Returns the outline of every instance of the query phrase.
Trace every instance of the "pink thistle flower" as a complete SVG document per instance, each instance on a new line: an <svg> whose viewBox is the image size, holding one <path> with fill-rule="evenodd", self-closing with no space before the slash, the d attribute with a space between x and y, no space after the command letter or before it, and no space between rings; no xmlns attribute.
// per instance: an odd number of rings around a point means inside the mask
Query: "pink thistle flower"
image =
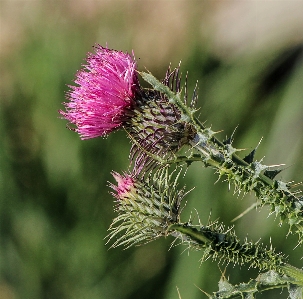
<svg viewBox="0 0 303 299"><path fill-rule="evenodd" d="M181 202L187 193L184 188L177 190L177 180L172 178L172 174L168 172L167 168L163 168L155 171L152 175L148 175L144 178L139 178L135 175L126 173L122 174L111 172L118 184L110 184L110 187L115 191L111 194L117 199L115 209L118 215L114 220L110 228L110 232L108 236L108 242L115 237L117 238L112 247L122 245L128 246L142 244L156 239L162 236L166 236L170 225L180 222L180 214L182 210ZM177 177L182 173L178 172Z"/></svg>
<svg viewBox="0 0 303 299"><path fill-rule="evenodd" d="M111 188L117 193L114 194L113 192L113 196L117 198L118 200L122 200L128 198L133 191L134 193L135 187L135 182L134 178L130 175L128 174L122 175L116 172L112 172L112 174L117 183L117 185L111 184Z"/></svg>
<svg viewBox="0 0 303 299"><path fill-rule="evenodd" d="M71 129L79 133L82 139L88 139L106 135L122 126L129 120L134 103L136 92L140 87L136 71L136 63L133 57L126 53L119 51L108 49L98 45L95 48L95 54L89 53L87 57L87 62L82 70L78 71L74 82L80 86L69 86L72 90L67 93L67 99L71 101L64 103L67 112L60 110L59 113L72 124L77 127Z"/></svg>

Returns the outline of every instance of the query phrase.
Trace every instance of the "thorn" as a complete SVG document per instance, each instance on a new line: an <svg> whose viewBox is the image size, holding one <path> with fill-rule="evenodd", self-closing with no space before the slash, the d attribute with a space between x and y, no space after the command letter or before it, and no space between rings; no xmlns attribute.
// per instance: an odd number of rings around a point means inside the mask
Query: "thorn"
<svg viewBox="0 0 303 299"><path fill-rule="evenodd" d="M236 217L230 221L233 222L234 222L239 219L245 215L253 209L254 209L254 208L259 206L259 203L257 202L255 203L248 208Z"/></svg>
<svg viewBox="0 0 303 299"><path fill-rule="evenodd" d="M263 139L263 138L262 136L258 144L255 149L257 149L261 143Z"/></svg>
<svg viewBox="0 0 303 299"><path fill-rule="evenodd" d="M268 165L267 168L271 168L276 167L284 166L287 164L277 164L275 165Z"/></svg>
<svg viewBox="0 0 303 299"><path fill-rule="evenodd" d="M171 75L171 62L170 62L167 70L166 73L164 81L164 84L168 86L169 79Z"/></svg>
<svg viewBox="0 0 303 299"><path fill-rule="evenodd" d="M181 295L179 291L179 288L176 286L177 291L179 299L181 299Z"/></svg>
<svg viewBox="0 0 303 299"><path fill-rule="evenodd" d="M225 130L221 130L217 131L212 131L212 135L213 135L223 132Z"/></svg>
<svg viewBox="0 0 303 299"><path fill-rule="evenodd" d="M294 250L300 246L302 242L300 240L298 243L294 248Z"/></svg>
<svg viewBox="0 0 303 299"><path fill-rule="evenodd" d="M187 87L188 77L188 72L187 72L185 77L184 90L184 104L187 105L188 103L188 91Z"/></svg>
<svg viewBox="0 0 303 299"><path fill-rule="evenodd" d="M283 169L280 169L276 170L266 170L264 173L264 175L272 180L276 177L276 175L280 173L282 170Z"/></svg>
<svg viewBox="0 0 303 299"><path fill-rule="evenodd" d="M224 145L231 144L232 144L232 140L230 136L229 138L228 138L225 140L223 142Z"/></svg>
<svg viewBox="0 0 303 299"><path fill-rule="evenodd" d="M261 143L263 139L263 138L262 136L259 142L255 148L255 149L250 152L243 160L249 164L251 164L253 161L255 153L257 149Z"/></svg>
<svg viewBox="0 0 303 299"><path fill-rule="evenodd" d="M253 162L255 153L256 152L256 148L252 150L248 155L243 158L243 160L249 164L251 164Z"/></svg>
<svg viewBox="0 0 303 299"><path fill-rule="evenodd" d="M197 80L193 93L190 105L191 108L195 107L197 103L198 99L198 80Z"/></svg>
<svg viewBox="0 0 303 299"><path fill-rule="evenodd" d="M223 142L224 145L230 144L231 145L233 143L234 139L234 135L238 127L238 125L237 125L234 130L230 137L228 138L224 141Z"/></svg>
<svg viewBox="0 0 303 299"><path fill-rule="evenodd" d="M195 286L196 287L209 298L212 298L212 296L200 288L198 286L194 284Z"/></svg>
<svg viewBox="0 0 303 299"><path fill-rule="evenodd" d="M170 85L169 87L173 92L174 88L174 83L176 79L177 77L178 79L178 71L176 67L172 72L172 75Z"/></svg>

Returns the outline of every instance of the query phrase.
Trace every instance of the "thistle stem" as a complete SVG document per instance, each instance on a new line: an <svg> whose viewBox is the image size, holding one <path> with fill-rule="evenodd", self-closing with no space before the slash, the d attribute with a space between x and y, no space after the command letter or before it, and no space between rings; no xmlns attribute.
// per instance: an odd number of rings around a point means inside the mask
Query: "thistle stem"
<svg viewBox="0 0 303 299"><path fill-rule="evenodd" d="M204 248L208 248L209 255L213 255L217 258L224 258L227 262L231 262L243 264L246 263L253 267L257 267L263 270L273 270L282 275L286 275L289 279L286 280L299 286L303 286L303 271L285 262L284 257L280 254L276 253L271 249L267 249L258 244L250 243L252 242L241 244L236 236L229 231L225 233L220 231L213 230L203 226L198 229L188 224L176 223L168 226L168 232L187 242L192 245L201 249ZM235 256L241 256L241 261L236 261ZM174 232L179 232L180 234L174 234Z"/></svg>

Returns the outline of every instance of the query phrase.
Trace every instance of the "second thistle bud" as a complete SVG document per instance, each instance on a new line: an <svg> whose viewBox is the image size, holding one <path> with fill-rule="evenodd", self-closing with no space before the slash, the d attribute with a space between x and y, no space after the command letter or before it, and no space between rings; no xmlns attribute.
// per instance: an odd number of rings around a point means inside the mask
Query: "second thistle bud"
<svg viewBox="0 0 303 299"><path fill-rule="evenodd" d="M165 169L160 171L156 171L155 176L150 176L144 180L140 179L128 174L121 175L113 171L113 175L117 182L117 185L112 184L110 185L114 192L112 193L117 200L117 205L116 210L119 215L114 219L110 229L109 240L119 234L117 241L112 246L124 245L128 247L132 245L148 242L166 234L168 228L171 224L179 222L180 212L180 205L181 201L185 195L184 189L176 190L176 181L170 183L170 177Z"/></svg>

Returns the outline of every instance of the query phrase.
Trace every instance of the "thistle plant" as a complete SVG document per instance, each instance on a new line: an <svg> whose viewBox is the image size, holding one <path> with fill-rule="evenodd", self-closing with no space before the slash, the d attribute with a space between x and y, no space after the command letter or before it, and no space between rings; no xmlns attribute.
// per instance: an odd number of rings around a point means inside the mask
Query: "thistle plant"
<svg viewBox="0 0 303 299"><path fill-rule="evenodd" d="M60 110L61 116L70 122L69 128L79 133L82 139L106 136L117 129L124 129L131 141L129 169L122 174L112 172L117 184L110 183L115 203L117 215L109 229L107 240L111 247L141 245L159 238L171 236L178 242L196 250L202 250L202 261L208 258L220 263L257 268L260 272L258 277L234 286L224 279L219 281L219 290L208 298L253 298L258 293L271 289L288 287L290 298L302 298L303 271L289 264L286 257L271 246L267 247L260 242L253 242L246 239L241 241L233 228L229 228L218 221L199 221L193 225L191 218L183 223L182 214L188 194L185 187L179 187L183 171L195 163L215 169L217 175L235 186L236 193L254 193L261 206L269 206L272 212L279 216L281 223L286 222L289 226L289 231L297 234L299 247L303 241L303 197L294 182L285 182L274 179L281 170L277 165L266 165L254 159L255 149L243 158L238 155L239 150L232 145L233 137L223 141L218 140L215 131L201 123L196 116L197 86L189 99L187 88L187 75L182 85L180 67L169 69L161 82L150 73L138 71L134 55L96 45L94 53L88 54L86 63L76 76L75 82L79 86L70 86L64 111ZM148 88L140 86L139 77L148 84ZM180 151L183 147L187 147L186 156Z"/></svg>

